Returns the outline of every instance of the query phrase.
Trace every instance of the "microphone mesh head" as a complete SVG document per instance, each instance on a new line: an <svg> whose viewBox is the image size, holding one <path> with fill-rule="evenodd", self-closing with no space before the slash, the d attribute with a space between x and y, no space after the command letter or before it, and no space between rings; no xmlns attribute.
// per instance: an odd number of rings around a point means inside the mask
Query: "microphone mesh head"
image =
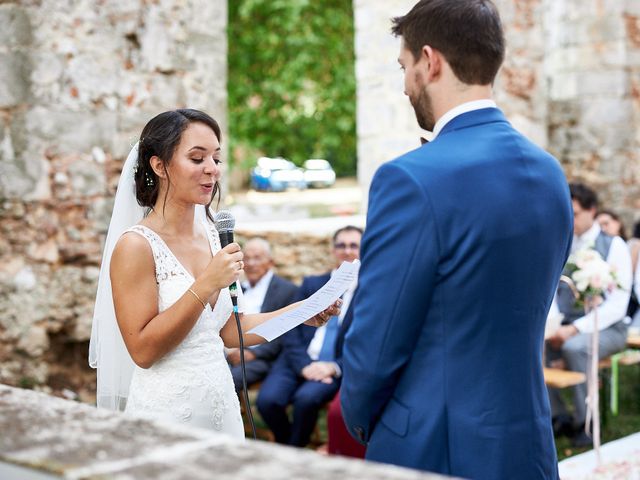
<svg viewBox="0 0 640 480"><path fill-rule="evenodd" d="M219 232L233 231L235 224L235 220L233 216L229 211L224 210L217 212L214 216L214 221L216 229Z"/></svg>

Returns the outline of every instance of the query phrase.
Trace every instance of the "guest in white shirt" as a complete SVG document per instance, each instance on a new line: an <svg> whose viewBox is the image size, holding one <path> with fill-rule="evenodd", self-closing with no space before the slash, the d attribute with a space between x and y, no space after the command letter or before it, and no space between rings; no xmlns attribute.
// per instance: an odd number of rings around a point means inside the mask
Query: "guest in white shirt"
<svg viewBox="0 0 640 480"><path fill-rule="evenodd" d="M269 243L265 240L257 237L248 240L243 249L244 257L244 272L246 280L242 283L244 312L248 313L271 312L293 303L297 290L297 285L273 273L274 263ZM245 359L246 382L248 386L261 381L266 377L272 364L281 351L281 343L279 337L270 342L246 349L244 353ZM241 368L240 351L236 348L227 350L227 360L230 365L235 387L238 392L243 388Z"/></svg>
<svg viewBox="0 0 640 480"><path fill-rule="evenodd" d="M619 287L604 295L603 301L597 308L599 339L599 358L606 358L624 349L626 345L627 328L625 320L632 281L632 269L629 251L624 241L619 237L606 235L595 220L597 208L597 195L592 189L581 183L571 183L570 188L574 213L574 235L571 249L572 253L585 248L593 248L608 262L615 271ZM593 328L593 317L585 315L583 310L576 307L573 295L565 283L560 282L556 296L557 307L564 316L563 324L547 340L547 359L552 365L561 357L569 370L587 373L591 339ZM569 418L566 407L557 389L549 389L555 433L575 434L573 440L574 446L585 446L590 444L591 440L584 432L586 413L585 401L588 387L584 383L574 387L574 403L575 409L572 428L568 423Z"/></svg>

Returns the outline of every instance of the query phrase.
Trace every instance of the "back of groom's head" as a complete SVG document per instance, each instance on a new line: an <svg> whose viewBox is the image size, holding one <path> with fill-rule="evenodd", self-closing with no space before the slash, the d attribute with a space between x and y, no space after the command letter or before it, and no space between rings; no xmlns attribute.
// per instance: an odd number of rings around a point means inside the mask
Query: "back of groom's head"
<svg viewBox="0 0 640 480"><path fill-rule="evenodd" d="M571 199L577 201L582 208L586 210L597 209L598 205L598 198L596 192L592 189L583 183L577 182L573 182L569 184Z"/></svg>
<svg viewBox="0 0 640 480"><path fill-rule="evenodd" d="M423 45L428 45L442 53L455 75L461 82L471 85L487 85L492 83L503 61L505 53L505 42L500 17L496 7L490 0L421 0L404 16L393 18L392 34L402 36L406 47L412 52L415 61L419 60Z"/></svg>

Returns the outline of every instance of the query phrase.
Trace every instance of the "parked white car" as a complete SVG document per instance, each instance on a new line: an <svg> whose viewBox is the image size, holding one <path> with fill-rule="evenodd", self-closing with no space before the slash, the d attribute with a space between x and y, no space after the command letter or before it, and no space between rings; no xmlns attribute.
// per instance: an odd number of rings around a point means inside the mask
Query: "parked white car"
<svg viewBox="0 0 640 480"><path fill-rule="evenodd" d="M252 188L261 191L283 191L289 188L305 189L307 186L302 169L297 167L290 161L280 157L274 158L266 157L262 157L257 160L257 165L250 171L250 181Z"/></svg>
<svg viewBox="0 0 640 480"><path fill-rule="evenodd" d="M330 187L334 185L336 177L335 172L328 161L323 159L310 159L305 161L303 165L304 171L304 179L308 187Z"/></svg>

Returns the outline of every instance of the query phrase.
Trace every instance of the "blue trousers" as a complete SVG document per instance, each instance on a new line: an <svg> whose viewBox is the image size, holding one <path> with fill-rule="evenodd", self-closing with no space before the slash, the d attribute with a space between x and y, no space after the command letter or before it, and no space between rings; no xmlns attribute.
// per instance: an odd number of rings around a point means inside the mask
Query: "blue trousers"
<svg viewBox="0 0 640 480"><path fill-rule="evenodd" d="M339 388L340 384L339 379L334 379L333 383L329 384L313 381L308 381L285 366L278 365L273 367L261 385L257 400L257 407L263 419L274 434L276 442L291 445L303 447L308 444L317 421L318 413L322 406L332 400ZM286 410L290 403L293 407L293 414L291 421L288 416Z"/></svg>

